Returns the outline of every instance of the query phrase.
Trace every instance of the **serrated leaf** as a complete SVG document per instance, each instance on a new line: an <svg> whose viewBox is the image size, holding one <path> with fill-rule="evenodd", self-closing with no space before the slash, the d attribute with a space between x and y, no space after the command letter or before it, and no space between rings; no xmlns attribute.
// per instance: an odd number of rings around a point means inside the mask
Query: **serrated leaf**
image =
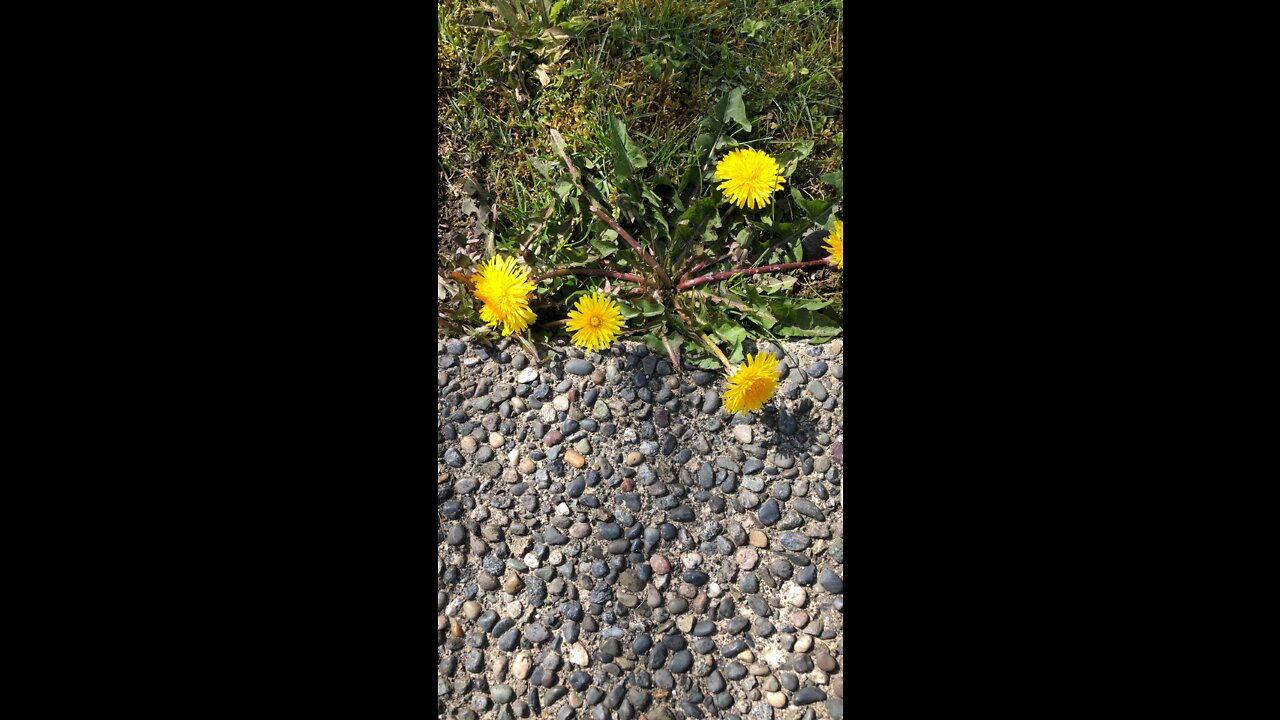
<svg viewBox="0 0 1280 720"><path fill-rule="evenodd" d="M649 300L642 298L638 298L635 303L644 317L654 317L663 314L664 310L663 306Z"/></svg>
<svg viewBox="0 0 1280 720"><path fill-rule="evenodd" d="M715 328L716 334L728 343L738 344L745 340L747 334L745 328L738 324L730 323L725 323Z"/></svg>
<svg viewBox="0 0 1280 720"><path fill-rule="evenodd" d="M647 167L647 161L643 154L631 142L624 124L612 113L608 113L607 118L609 144L614 153L615 169L622 178L628 178L635 174L636 170Z"/></svg>
<svg viewBox="0 0 1280 720"><path fill-rule="evenodd" d="M598 252L600 258L604 258L618 251L617 243L612 243L600 238L593 237L589 239L590 245Z"/></svg>
<svg viewBox="0 0 1280 720"><path fill-rule="evenodd" d="M703 358L693 363L695 366L704 369L716 369L722 367L719 361L714 358Z"/></svg>
<svg viewBox="0 0 1280 720"><path fill-rule="evenodd" d="M742 98L744 88L740 86L730 92L727 97L727 101L725 109L725 114L722 119L724 121L731 119L738 123L744 130L749 131L752 129L752 125L747 119L745 107Z"/></svg>
<svg viewBox="0 0 1280 720"><path fill-rule="evenodd" d="M640 311L629 301L622 299L616 299L620 313L625 321L640 315Z"/></svg>
<svg viewBox="0 0 1280 720"><path fill-rule="evenodd" d="M820 176L823 182L836 188L839 197L843 198L843 169L827 174Z"/></svg>
<svg viewBox="0 0 1280 720"><path fill-rule="evenodd" d="M790 187L790 194L794 202L803 209L810 221L817 221L820 216L833 206L834 202L820 199L816 200L811 200L804 197L796 187Z"/></svg>
<svg viewBox="0 0 1280 720"><path fill-rule="evenodd" d="M819 310L827 307L832 304L832 300L808 299L793 305L794 310Z"/></svg>
<svg viewBox="0 0 1280 720"><path fill-rule="evenodd" d="M814 145L813 140L804 140L797 143L788 151L779 155L778 162L784 169L784 177L790 178L800 161L809 156L812 152Z"/></svg>
<svg viewBox="0 0 1280 720"><path fill-rule="evenodd" d="M798 337L833 336L842 331L842 326L834 319L824 314L811 310L794 308L777 331L777 335L785 337Z"/></svg>
<svg viewBox="0 0 1280 720"><path fill-rule="evenodd" d="M759 292L766 294L772 294L780 292L784 292L792 287L796 281L796 277L789 275L783 275L779 276L775 275L767 278L756 285Z"/></svg>

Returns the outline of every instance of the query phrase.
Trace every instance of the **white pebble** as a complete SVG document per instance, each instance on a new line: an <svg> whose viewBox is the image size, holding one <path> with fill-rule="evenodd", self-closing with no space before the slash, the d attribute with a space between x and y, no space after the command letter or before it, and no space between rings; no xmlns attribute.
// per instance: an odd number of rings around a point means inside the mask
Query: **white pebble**
<svg viewBox="0 0 1280 720"><path fill-rule="evenodd" d="M532 367L527 367L521 371L517 377L517 381L520 383L530 383L538 378L538 371Z"/></svg>
<svg viewBox="0 0 1280 720"><path fill-rule="evenodd" d="M445 610L445 614L450 617L455 617L464 601L464 599L459 595L449 602Z"/></svg>
<svg viewBox="0 0 1280 720"><path fill-rule="evenodd" d="M803 607L807 601L807 596L803 588L789 582L783 592L783 600L794 607Z"/></svg>
<svg viewBox="0 0 1280 720"><path fill-rule="evenodd" d="M735 425L733 428L733 434L737 440L743 443L750 443L753 437L752 428L748 425Z"/></svg>
<svg viewBox="0 0 1280 720"><path fill-rule="evenodd" d="M532 553L528 553L522 558L525 565L532 569L538 568L540 564L536 556Z"/></svg>
<svg viewBox="0 0 1280 720"><path fill-rule="evenodd" d="M694 552L684 555L682 558L682 562L686 570L694 570L700 565L703 559L699 553Z"/></svg>
<svg viewBox="0 0 1280 720"><path fill-rule="evenodd" d="M562 502L557 505L556 510L557 515L566 516L570 515L570 510L565 503Z"/></svg>
<svg viewBox="0 0 1280 720"><path fill-rule="evenodd" d="M569 407L569 401L566 395L558 395L552 400L552 405L555 410L563 412L568 411Z"/></svg>

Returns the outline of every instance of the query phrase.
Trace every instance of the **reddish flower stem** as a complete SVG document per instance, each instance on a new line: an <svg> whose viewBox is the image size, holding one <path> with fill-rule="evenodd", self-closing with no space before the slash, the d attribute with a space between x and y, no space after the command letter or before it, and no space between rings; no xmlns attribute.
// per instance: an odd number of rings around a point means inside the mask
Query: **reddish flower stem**
<svg viewBox="0 0 1280 720"><path fill-rule="evenodd" d="M592 203L591 210L622 237L641 257L652 269L665 287L671 287L671 280L652 255L642 248L636 240L628 233L611 217Z"/></svg>
<svg viewBox="0 0 1280 720"><path fill-rule="evenodd" d="M738 275L750 275L794 269L825 264L829 264L829 258L824 258L805 262L781 264L754 268L745 268L726 271L703 276L681 282L676 289L681 291L704 283L722 280Z"/></svg>
<svg viewBox="0 0 1280 720"><path fill-rule="evenodd" d="M608 270L585 268L569 268L549 272L531 278L530 282L536 283L544 279L567 275L583 275L605 277L642 284L650 284L646 279L638 275Z"/></svg>
<svg viewBox="0 0 1280 720"><path fill-rule="evenodd" d="M682 274L678 279L677 284L682 282L695 273L707 267L712 267L730 256L727 253L717 258L702 261L693 266Z"/></svg>

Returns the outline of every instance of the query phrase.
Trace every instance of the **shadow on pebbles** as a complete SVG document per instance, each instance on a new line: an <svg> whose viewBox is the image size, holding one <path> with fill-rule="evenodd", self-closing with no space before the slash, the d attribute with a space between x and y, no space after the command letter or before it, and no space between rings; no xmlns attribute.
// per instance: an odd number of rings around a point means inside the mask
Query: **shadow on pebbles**
<svg viewBox="0 0 1280 720"><path fill-rule="evenodd" d="M448 718L660 719L705 717L802 720L843 717L843 353L840 339L822 346L761 343L759 349L784 357L779 390L765 411L731 418L719 405L725 373L687 368L675 374L668 359L634 343L620 343L599 355L564 346L541 349L544 361L536 366L511 342L490 344L449 339L438 343L438 714Z"/></svg>

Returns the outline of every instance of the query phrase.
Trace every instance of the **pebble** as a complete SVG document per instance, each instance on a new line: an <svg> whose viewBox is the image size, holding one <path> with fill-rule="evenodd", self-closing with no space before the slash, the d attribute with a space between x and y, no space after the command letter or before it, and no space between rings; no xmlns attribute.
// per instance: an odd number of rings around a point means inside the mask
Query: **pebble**
<svg viewBox="0 0 1280 720"><path fill-rule="evenodd" d="M806 687L799 690L796 694L794 700L797 705L805 705L828 699L825 693L820 688L811 687Z"/></svg>
<svg viewBox="0 0 1280 720"><path fill-rule="evenodd" d="M809 547L811 541L807 536L792 532L782 532L780 538L780 542L786 549L798 552L803 550Z"/></svg>
<svg viewBox="0 0 1280 720"><path fill-rule="evenodd" d="M757 513L759 521L766 526L770 526L778 522L781 516L779 507L777 501L773 499L769 499L765 503L761 505Z"/></svg>
<svg viewBox="0 0 1280 720"><path fill-rule="evenodd" d="M575 359L567 360L564 367L565 371L574 375L583 376L591 374L594 369L592 363L582 359Z"/></svg>
<svg viewBox="0 0 1280 720"><path fill-rule="evenodd" d="M687 650L681 650L672 657L670 669L671 673L681 674L686 672L692 667L693 661L692 654Z"/></svg>
<svg viewBox="0 0 1280 720"><path fill-rule="evenodd" d="M704 414L713 414L721 407L721 399L719 394L713 392L707 394L704 399L701 409Z"/></svg>
<svg viewBox="0 0 1280 720"><path fill-rule="evenodd" d="M843 365L839 352L791 348L802 364L784 361L785 391L759 418L724 414L719 373L685 367L676 375L662 354L623 341L598 354L553 341L546 365L533 365L509 338L493 343L439 343L439 498L445 525L438 556L441 713L469 720L543 717L568 720L672 720L678 717L740 717L746 720L843 720L839 641L843 614L841 470L844 426L839 414ZM835 391L820 382L830 374Z"/></svg>
<svg viewBox="0 0 1280 720"><path fill-rule="evenodd" d="M832 593L841 593L843 589L842 579L831 569L824 569L820 575L818 582L823 588Z"/></svg>

